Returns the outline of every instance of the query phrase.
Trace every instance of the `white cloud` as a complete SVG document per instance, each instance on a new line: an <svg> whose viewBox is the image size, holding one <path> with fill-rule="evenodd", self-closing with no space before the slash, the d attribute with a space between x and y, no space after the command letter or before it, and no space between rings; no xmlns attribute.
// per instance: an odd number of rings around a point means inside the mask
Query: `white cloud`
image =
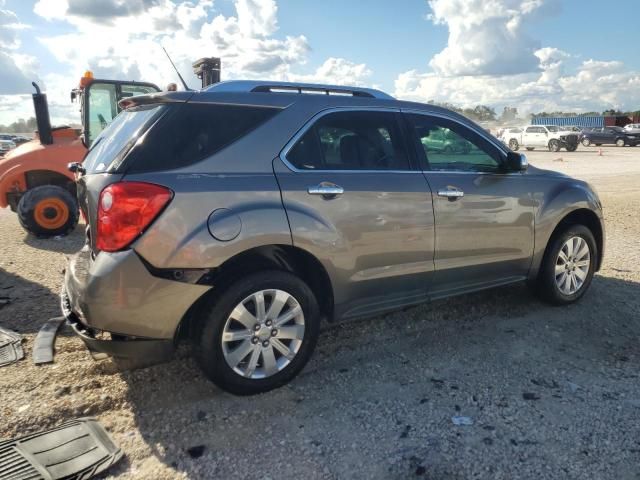
<svg viewBox="0 0 640 480"><path fill-rule="evenodd" d="M553 13L555 4L539 0L429 0L433 12L429 18L435 23L447 25L449 29L448 45L430 60L431 71L423 72L412 70L399 74L395 81L395 96L411 100L447 102L467 107L483 104L497 107L516 106L521 114L537 111L602 111L611 107L624 110L637 109L640 102L640 73L626 70L621 62L587 60L569 72L567 64L572 55L555 47L536 48L537 42L524 30L523 22L534 20Z"/></svg>
<svg viewBox="0 0 640 480"><path fill-rule="evenodd" d="M276 0L234 0L235 14L228 16L216 14L213 0L182 1L177 4L170 0L107 0L103 3L84 0L39 0L34 7L34 12L46 19L67 22L72 28L70 33L43 37L38 39L60 63L67 64L66 86L58 76L53 84L51 75L46 77L49 93L53 87L62 89L66 98L79 77L87 69L92 70L96 78L107 78L152 81L161 87L178 79L160 47L164 46L170 54L187 83L196 88L198 84L191 67L192 62L203 57L217 56L222 59L222 79L246 78L297 81L319 81L327 83L363 84L372 72L363 64L357 64L342 58L328 58L315 72L308 74L298 73L306 63L311 48L305 35L280 35L277 18L278 8ZM61 119L75 120L78 113L68 106L66 113L60 109Z"/></svg>
<svg viewBox="0 0 640 480"><path fill-rule="evenodd" d="M4 5L4 1L0 1L0 95L28 93L31 89L31 81L37 80L36 72L38 68L38 62L34 57L18 53L17 52L21 45L20 38L20 32L28 28L28 26L20 22L15 12L2 8Z"/></svg>
<svg viewBox="0 0 640 480"><path fill-rule="evenodd" d="M528 36L524 28L525 24L537 15L539 9L543 6L544 0L429 0L432 13L429 17L434 23L446 25L449 30L448 44L444 49L433 57L429 64L435 72L443 76L516 74L534 71L538 68L538 60L534 53L539 47L539 43Z"/></svg>

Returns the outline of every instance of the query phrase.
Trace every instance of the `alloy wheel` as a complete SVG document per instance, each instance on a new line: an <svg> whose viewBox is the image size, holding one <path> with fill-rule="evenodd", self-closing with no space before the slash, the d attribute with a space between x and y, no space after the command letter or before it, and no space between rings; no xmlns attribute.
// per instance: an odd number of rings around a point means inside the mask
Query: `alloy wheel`
<svg viewBox="0 0 640 480"><path fill-rule="evenodd" d="M305 330L305 319L301 305L293 296L282 290L275 289L271 290L261 290L248 296L237 305L226 320L221 339L224 358L228 365L238 374L246 378L255 379L267 378L283 370L295 357L303 342Z"/></svg>
<svg viewBox="0 0 640 480"><path fill-rule="evenodd" d="M577 293L583 285L586 278L587 278L590 266L590 250L588 244L585 239L579 236L575 236L570 238L564 243L559 252L556 260L555 271L555 278L556 284L561 293L568 296Z"/></svg>

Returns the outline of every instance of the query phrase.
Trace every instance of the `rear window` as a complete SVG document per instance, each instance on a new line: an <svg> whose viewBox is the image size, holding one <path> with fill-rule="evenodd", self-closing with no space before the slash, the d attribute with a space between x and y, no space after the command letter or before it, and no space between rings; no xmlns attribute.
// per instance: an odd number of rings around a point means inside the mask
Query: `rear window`
<svg viewBox="0 0 640 480"><path fill-rule="evenodd" d="M101 173L116 168L137 140L159 116L166 107L158 105L149 105L132 108L121 112L100 134L93 143L84 160L83 165L88 173Z"/></svg>
<svg viewBox="0 0 640 480"><path fill-rule="evenodd" d="M184 104L171 106L171 111L153 128L149 131L142 142L135 146L127 157L124 168L129 173L133 173L181 168L198 162L208 157L242 137L279 112L278 108L232 105L186 103Z"/></svg>

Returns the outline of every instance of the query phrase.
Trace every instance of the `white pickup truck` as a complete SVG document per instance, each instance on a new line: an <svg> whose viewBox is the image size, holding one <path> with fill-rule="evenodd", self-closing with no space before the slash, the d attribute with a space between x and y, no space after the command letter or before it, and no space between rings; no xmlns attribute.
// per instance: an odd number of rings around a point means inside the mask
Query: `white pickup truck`
<svg viewBox="0 0 640 480"><path fill-rule="evenodd" d="M516 128L506 129L503 133L501 138L502 142L509 146L512 150L516 151L522 147L532 151L536 148L546 148L551 151L556 152L563 148L571 152L577 149L579 138L577 134L565 131L560 131L557 126L530 125L522 128Z"/></svg>

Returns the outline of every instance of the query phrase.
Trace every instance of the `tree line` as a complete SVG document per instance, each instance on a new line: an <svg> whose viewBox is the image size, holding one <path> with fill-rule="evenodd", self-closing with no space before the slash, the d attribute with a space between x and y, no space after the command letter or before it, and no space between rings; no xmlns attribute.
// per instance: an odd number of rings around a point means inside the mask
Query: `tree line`
<svg viewBox="0 0 640 480"><path fill-rule="evenodd" d="M510 122L518 119L518 111L516 107L511 107L505 106L499 116L494 108L484 105L478 105L472 108L462 108L456 105L446 102L437 102L431 99L428 103L449 109L461 114L474 121L479 122ZM587 116L636 116L640 115L640 110L624 112L616 109L609 109L602 112L595 111L582 113L558 111L548 112L544 111L530 114L526 118L537 117L564 117Z"/></svg>
<svg viewBox="0 0 640 480"><path fill-rule="evenodd" d="M28 120L21 119L8 125L0 125L0 132L5 133L28 133L33 132L37 129L37 125L35 117L30 117Z"/></svg>

